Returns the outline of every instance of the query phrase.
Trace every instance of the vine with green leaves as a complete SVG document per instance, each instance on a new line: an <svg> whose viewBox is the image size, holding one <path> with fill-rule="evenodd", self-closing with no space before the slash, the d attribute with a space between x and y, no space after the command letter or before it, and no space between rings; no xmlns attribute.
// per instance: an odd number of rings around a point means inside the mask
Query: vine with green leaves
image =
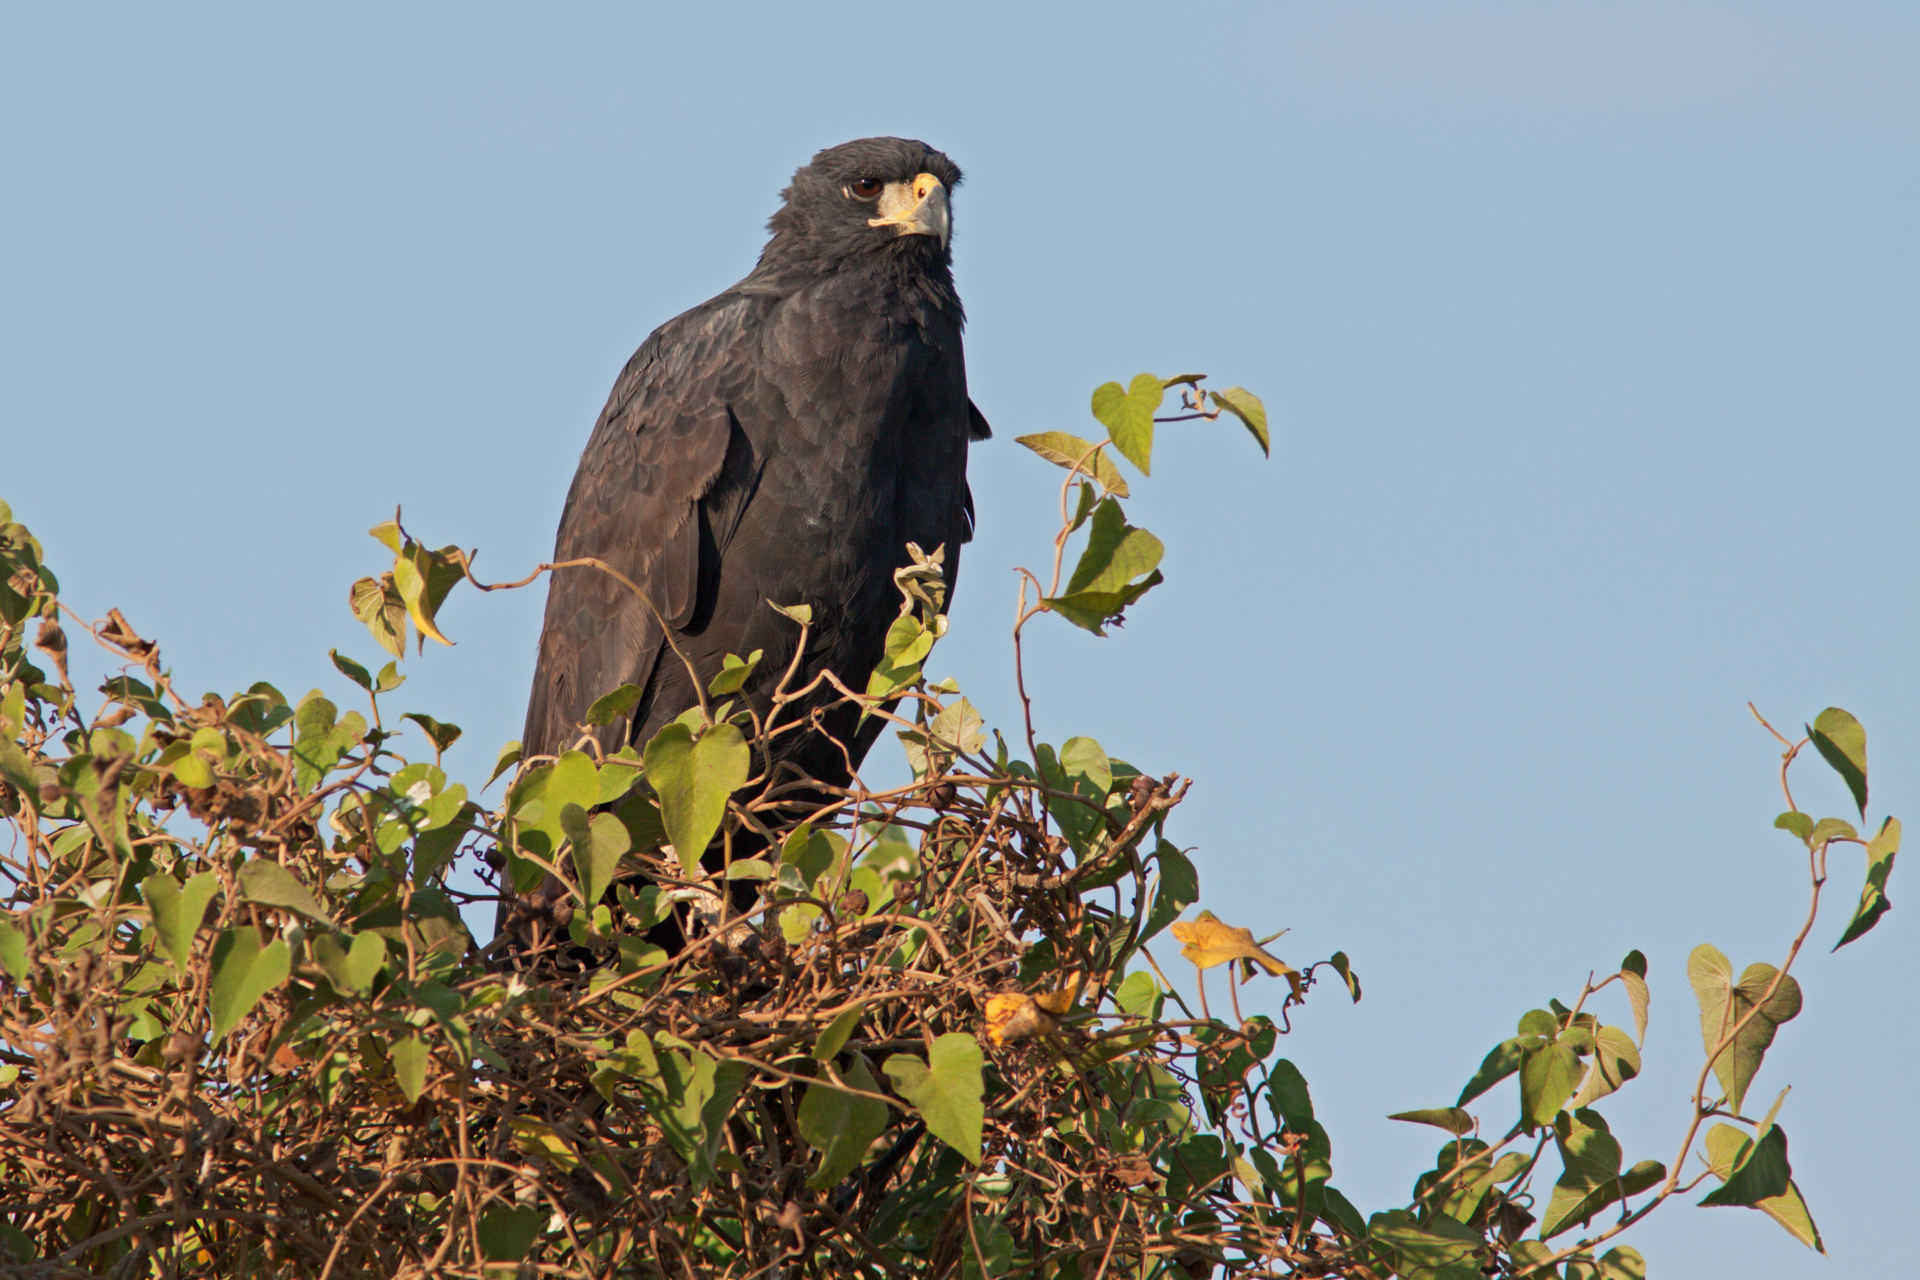
<svg viewBox="0 0 1920 1280"><path fill-rule="evenodd" d="M156 644L116 610L94 623L71 612L34 536L0 506L0 806L12 835L0 868L0 1264L31 1277L1028 1277L1642 1277L1645 1264L1619 1237L1662 1205L1709 1185L1702 1205L1756 1208L1814 1249L1822 1242L1788 1164L1781 1096L1756 1120L1746 1104L1769 1045L1803 1001L1792 971L1816 925L1833 850L1864 848L1866 885L1838 945L1854 942L1881 920L1900 831L1802 813L1788 775L1810 742L1868 813L1866 733L1832 707L1782 747L1783 831L1806 847L1810 906L1779 964L1735 965L1703 944L1689 964L1705 1057L1672 1161L1627 1160L1599 1109L1641 1072L1650 979L1640 952L1565 1003L1528 1011L1449 1105L1394 1115L1447 1135L1405 1204L1366 1214L1333 1185L1333 1148L1302 1074L1278 1051L1299 1007L1362 990L1344 953L1295 968L1250 929L1204 912L1196 868L1167 830L1188 782L1113 758L1089 737L1040 742L1019 648L1027 624L1048 613L1099 636L1160 582L1161 541L1127 521L1124 463L1147 476L1159 425L1228 419L1269 447L1266 409L1249 391L1145 374L1094 392L1095 440L1052 430L1019 441L1064 471L1050 565L1020 574L1014 674L1024 717L1012 745L925 662L947 629L943 549L912 548L884 658L862 688L797 675L813 616L791 604L792 646L696 672L701 702L649 741L604 752L592 731L634 704L631 685L593 704L574 750L536 760L507 745L485 785L470 791L441 767L461 729L421 712L392 715L407 639L445 641L435 617L453 589L523 587L548 572L613 572L597 561L544 565L517 583L481 584L458 547L430 550L394 520L374 528L393 565L352 585L350 607L392 659L377 670L336 652L334 665L365 694L365 713L259 683L229 697L183 698ZM771 765L824 684L893 727L913 774L902 786L795 789ZM70 672L68 635L87 635L119 670L85 695ZM1280 1020L1240 1014L1238 986L1262 974L1285 980ZM1151 949L1168 932L1195 970L1196 1011ZM462 908L507 900L506 929L484 945L467 932ZM784 673L766 709L736 697L762 662ZM1203 975L1224 968L1233 1019L1212 1012Z"/></svg>

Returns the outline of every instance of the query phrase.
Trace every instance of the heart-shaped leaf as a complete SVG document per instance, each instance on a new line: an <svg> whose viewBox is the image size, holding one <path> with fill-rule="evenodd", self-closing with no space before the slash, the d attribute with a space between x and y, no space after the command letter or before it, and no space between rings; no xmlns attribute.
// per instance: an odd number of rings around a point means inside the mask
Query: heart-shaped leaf
<svg viewBox="0 0 1920 1280"><path fill-rule="evenodd" d="M810 1188L821 1189L834 1186L864 1161L868 1149L886 1128L890 1112L886 1104L873 1098L855 1096L827 1079L817 1079L808 1085L799 1107L798 1126L801 1137L820 1152L820 1164L807 1181ZM848 1086L870 1093L879 1093L879 1085L864 1062L856 1054L843 1078Z"/></svg>
<svg viewBox="0 0 1920 1280"><path fill-rule="evenodd" d="M1107 428L1116 448L1144 474L1149 474L1154 431L1154 418L1164 397L1166 383L1152 374L1143 373L1136 376L1125 390L1116 382L1106 383L1095 390L1092 397L1092 414Z"/></svg>
<svg viewBox="0 0 1920 1280"><path fill-rule="evenodd" d="M724 817L729 796L746 782L751 761L751 753L738 728L730 723L712 726L696 739L688 725L677 723L666 726L648 743L645 752L646 773L660 798L663 824L684 868L692 874Z"/></svg>
<svg viewBox="0 0 1920 1280"><path fill-rule="evenodd" d="M976 1167L981 1161L984 1118L984 1055L972 1036L958 1032L942 1035L934 1042L927 1062L903 1053L889 1058L883 1066L898 1093L908 1100L925 1121L929 1131Z"/></svg>
<svg viewBox="0 0 1920 1280"><path fill-rule="evenodd" d="M572 858L580 889L582 905L589 909L598 904L610 883L619 861L632 847L627 827L613 813L605 812L590 815L578 805L568 803L562 812L562 823L572 847Z"/></svg>
<svg viewBox="0 0 1920 1280"><path fill-rule="evenodd" d="M1729 959L1710 945L1702 944L1689 956L1688 975L1700 1004L1703 1043L1711 1055L1730 1034L1732 1039L1714 1060L1714 1069L1732 1109L1738 1112L1748 1087L1776 1033L1777 1027L1799 1014L1803 1000L1798 982L1789 975L1781 978L1771 998L1761 1001L1778 972L1771 964L1750 965L1735 983ZM1732 1031L1751 1011L1754 1016L1736 1033Z"/></svg>
<svg viewBox="0 0 1920 1280"><path fill-rule="evenodd" d="M142 882L142 892L154 921L157 941L178 969L184 969L190 961L192 940L203 920L206 908L219 887L218 876L212 872L201 872L189 878L184 886L177 885L167 873L157 873Z"/></svg>
<svg viewBox="0 0 1920 1280"><path fill-rule="evenodd" d="M266 995L286 980L291 970L291 952L283 938L264 945L259 931L251 925L226 931L216 940L212 954L212 973L208 1004L213 1017L213 1036L216 1041L226 1036Z"/></svg>

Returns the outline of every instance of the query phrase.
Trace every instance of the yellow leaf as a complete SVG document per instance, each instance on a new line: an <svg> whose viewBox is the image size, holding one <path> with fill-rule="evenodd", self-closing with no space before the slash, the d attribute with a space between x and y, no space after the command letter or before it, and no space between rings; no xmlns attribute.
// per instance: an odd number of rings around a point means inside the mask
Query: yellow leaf
<svg viewBox="0 0 1920 1280"><path fill-rule="evenodd" d="M1066 1014L1078 998L1085 982L1084 975L1076 970L1071 975L1066 984L1060 989L1050 993L1033 997L1034 1003L1042 1010L1057 1017Z"/></svg>
<svg viewBox="0 0 1920 1280"><path fill-rule="evenodd" d="M1250 929L1230 926L1207 911L1203 911L1192 922L1175 922L1171 927L1174 936L1183 943L1182 955L1202 970L1235 960L1245 960L1259 965L1274 977L1294 971L1257 945Z"/></svg>
<svg viewBox="0 0 1920 1280"><path fill-rule="evenodd" d="M1012 992L989 996L986 1007L986 1020L988 1036L995 1046L1003 1046L1010 1042L1058 1030L1058 1023L1052 1015L1042 1009L1035 998L1024 993Z"/></svg>
<svg viewBox="0 0 1920 1280"><path fill-rule="evenodd" d="M571 1172L579 1163L579 1158L570 1147L550 1125L529 1117L513 1117L510 1122L516 1148L526 1154L544 1159L565 1172Z"/></svg>

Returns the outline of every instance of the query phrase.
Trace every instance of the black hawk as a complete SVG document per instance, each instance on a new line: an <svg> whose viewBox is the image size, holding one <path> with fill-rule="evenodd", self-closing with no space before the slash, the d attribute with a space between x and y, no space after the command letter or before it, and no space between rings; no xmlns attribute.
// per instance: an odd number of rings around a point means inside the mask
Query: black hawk
<svg viewBox="0 0 1920 1280"><path fill-rule="evenodd" d="M965 475L969 443L990 433L968 395L962 343L963 312L951 274L951 195L962 173L945 155L921 142L881 136L823 150L793 176L756 267L738 284L657 328L626 364L589 439L561 516L554 559L599 558L640 586L653 608L604 571L575 567L553 573L523 740L526 757L569 750L591 703L626 683L642 690L633 709L598 731L604 748L639 745L698 701L687 667L665 640L663 623L704 683L730 654L766 653L740 694L766 716L772 689L793 658L799 628L769 605L810 605L814 619L796 687L825 669L862 689L900 605L892 574L910 563L907 543L944 548L950 584L974 515ZM846 704L826 712L825 731L789 734L780 762L827 784L844 784L882 726ZM815 708L838 697L825 689Z"/></svg>

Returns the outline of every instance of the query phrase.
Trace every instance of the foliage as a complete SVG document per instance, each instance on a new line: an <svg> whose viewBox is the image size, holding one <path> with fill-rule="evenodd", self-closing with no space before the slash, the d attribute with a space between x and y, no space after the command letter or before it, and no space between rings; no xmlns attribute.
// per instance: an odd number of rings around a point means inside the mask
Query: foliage
<svg viewBox="0 0 1920 1280"><path fill-rule="evenodd" d="M1406 1204L1366 1215L1332 1184L1333 1148L1302 1074L1277 1051L1297 1006L1362 988L1345 954L1295 969L1245 926L1200 911L1198 874L1166 828L1188 784L1113 758L1091 738L1038 742L1022 673L1019 749L922 666L946 626L941 551L914 552L883 663L860 692L821 677L897 730L915 779L893 790L834 790L799 823L769 763L807 689L792 686L812 613L792 604L793 650L728 658L697 707L648 743L603 755L589 729L630 707L637 690L613 690L590 710L577 747L549 760L499 752L511 784L491 811L438 763L461 730L423 713L389 715L402 675L333 656L367 698L366 714L260 683L230 697L181 698L155 645L116 611L84 629L122 664L94 710L70 679L59 585L31 534L0 506L0 802L13 831L0 927L0 1260L24 1276L1104 1276L1641 1277L1642 1259L1614 1238L1671 1198L1714 1183L1702 1204L1757 1207L1813 1248L1821 1241L1789 1165L1779 1101L1757 1122L1742 1111L1768 1047L1804 998L1790 971L1814 925L1833 847L1864 845L1869 874L1842 946L1880 921L1900 831L1891 818L1868 840L1846 821L1788 810L1775 823L1806 847L1811 908L1780 965L1735 966L1709 945L1692 957L1706 1055L1675 1159L1629 1161L1597 1107L1640 1074L1650 998L1645 958L1519 1019L1451 1104L1396 1114L1447 1135ZM1099 441L1051 431L1021 441L1065 472L1051 571L1023 574L1015 640L1043 612L1100 635L1160 581L1161 541L1127 522L1120 460L1147 474L1157 425L1231 415L1269 447L1265 408L1247 391L1143 375L1094 393ZM394 568L354 584L350 603L377 643L399 658L407 635L445 641L434 618L472 557L416 542L396 519L375 529ZM1851 715L1829 708L1784 754L1780 781L1810 740L1867 810L1866 734ZM461 922L475 883L514 888L510 930L481 947ZM1280 1022L1238 1015L1238 986L1261 972L1287 981ZM1148 947L1168 931L1197 971L1200 1010L1189 1009ZM734 696L763 660L788 673L766 718ZM1223 968L1235 1018L1212 1014L1201 974ZM1616 1026L1588 1006L1602 993L1619 999ZM402 754L417 730L433 762Z"/></svg>

